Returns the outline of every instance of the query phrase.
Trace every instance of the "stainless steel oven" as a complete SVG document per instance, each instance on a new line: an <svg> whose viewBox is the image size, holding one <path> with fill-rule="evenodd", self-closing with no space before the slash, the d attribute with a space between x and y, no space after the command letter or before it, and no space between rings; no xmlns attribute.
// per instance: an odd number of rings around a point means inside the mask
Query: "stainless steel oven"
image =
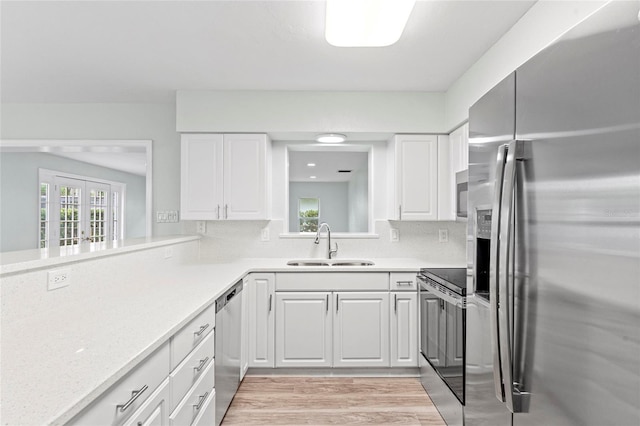
<svg viewBox="0 0 640 426"><path fill-rule="evenodd" d="M448 425L462 424L462 407L465 401L466 313L467 268L423 268L418 275L420 308L420 326L421 382Z"/></svg>

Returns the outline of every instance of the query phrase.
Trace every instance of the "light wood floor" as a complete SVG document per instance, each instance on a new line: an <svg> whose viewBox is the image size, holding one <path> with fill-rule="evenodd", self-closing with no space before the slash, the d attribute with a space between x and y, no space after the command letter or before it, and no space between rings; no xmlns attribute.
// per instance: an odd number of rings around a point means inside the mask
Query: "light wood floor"
<svg viewBox="0 0 640 426"><path fill-rule="evenodd" d="M357 424L380 425L446 425L417 378L311 377L283 376L246 376L237 392L221 426L242 425L338 425Z"/></svg>

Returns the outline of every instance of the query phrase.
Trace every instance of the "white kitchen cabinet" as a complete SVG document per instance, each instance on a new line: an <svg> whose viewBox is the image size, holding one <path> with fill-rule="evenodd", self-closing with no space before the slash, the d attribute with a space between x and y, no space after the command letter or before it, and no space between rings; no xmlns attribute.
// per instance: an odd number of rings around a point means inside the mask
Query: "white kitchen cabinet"
<svg viewBox="0 0 640 426"><path fill-rule="evenodd" d="M276 294L276 367L332 367L332 324L333 320L331 292L282 292Z"/></svg>
<svg viewBox="0 0 640 426"><path fill-rule="evenodd" d="M145 402L124 424L124 426L169 426L169 402L170 398L169 383L168 377L149 398Z"/></svg>
<svg viewBox="0 0 640 426"><path fill-rule="evenodd" d="M448 135L438 136L438 143L439 181L439 201L438 199L439 220L456 220L456 173L468 169L468 124L464 124Z"/></svg>
<svg viewBox="0 0 640 426"><path fill-rule="evenodd" d="M389 217L393 220L400 220L433 221L438 219L438 137L434 135L418 134L420 135L395 135L390 142L390 153L393 159L394 178L392 191L393 197L392 210Z"/></svg>
<svg viewBox="0 0 640 426"><path fill-rule="evenodd" d="M456 172L462 171L468 169L468 136L469 128L468 123L466 123L459 127L449 135L450 150L451 172L455 175Z"/></svg>
<svg viewBox="0 0 640 426"><path fill-rule="evenodd" d="M269 168L269 137L265 134L182 134L181 139L181 218L187 220L259 220L268 219L268 210L270 189Z"/></svg>
<svg viewBox="0 0 640 426"><path fill-rule="evenodd" d="M75 417L67 424L72 425L122 425L134 413L143 407L149 407L145 402L153 395L158 395L154 391L164 385L169 373L170 357L169 343L167 342L143 361L124 377L95 400L90 406ZM168 385L161 391L162 395L171 393ZM169 410L167 397L167 404L162 403L162 410Z"/></svg>
<svg viewBox="0 0 640 426"><path fill-rule="evenodd" d="M334 296L335 300L335 316L333 328L333 367L389 367L389 292L335 292Z"/></svg>
<svg viewBox="0 0 640 426"><path fill-rule="evenodd" d="M390 337L391 367L418 367L418 294L414 291L395 291L391 292L390 309Z"/></svg>
<svg viewBox="0 0 640 426"><path fill-rule="evenodd" d="M247 298L248 314L248 367L272 368L275 367L275 353L274 349L275 337L275 314L274 307L275 274L271 273L253 273L249 275Z"/></svg>

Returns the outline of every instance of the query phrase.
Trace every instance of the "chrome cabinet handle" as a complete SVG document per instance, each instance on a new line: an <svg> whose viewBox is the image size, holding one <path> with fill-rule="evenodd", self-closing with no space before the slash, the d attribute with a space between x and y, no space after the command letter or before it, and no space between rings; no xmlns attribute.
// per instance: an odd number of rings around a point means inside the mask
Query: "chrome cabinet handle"
<svg viewBox="0 0 640 426"><path fill-rule="evenodd" d="M339 310L339 296L340 295L336 294L336 314Z"/></svg>
<svg viewBox="0 0 640 426"><path fill-rule="evenodd" d="M121 405L116 405L116 408L121 412L123 412L127 410L148 388L148 387L149 386L145 385L139 390L132 391L132 395L131 397L125 404Z"/></svg>
<svg viewBox="0 0 640 426"><path fill-rule="evenodd" d="M224 219L227 219L228 217L228 204L225 204L224 209Z"/></svg>
<svg viewBox="0 0 640 426"><path fill-rule="evenodd" d="M208 323L202 326L201 326L199 330L194 332L195 335L199 337L200 336L201 336L204 331L209 327L209 325Z"/></svg>
<svg viewBox="0 0 640 426"><path fill-rule="evenodd" d="M326 299L326 311L328 314L329 308L329 294L327 294Z"/></svg>
<svg viewBox="0 0 640 426"><path fill-rule="evenodd" d="M405 280L407 281L396 281L396 284L399 286L405 285L409 286L413 285L414 282L410 280Z"/></svg>
<svg viewBox="0 0 640 426"><path fill-rule="evenodd" d="M271 312L272 310L272 299L273 295L270 294L269 297L269 307L268 312Z"/></svg>
<svg viewBox="0 0 640 426"><path fill-rule="evenodd" d="M397 313L397 294L394 294L394 311L396 315Z"/></svg>
<svg viewBox="0 0 640 426"><path fill-rule="evenodd" d="M399 209L398 220L402 220L402 206L400 205L399 204L398 211Z"/></svg>
<svg viewBox="0 0 640 426"><path fill-rule="evenodd" d="M209 394L209 392L206 392L204 395L200 396L199 395L199 400L197 404L193 404L193 408L194 406L196 411L200 409L207 398Z"/></svg>
<svg viewBox="0 0 640 426"><path fill-rule="evenodd" d="M216 219L220 219L220 206L218 203L217 208L217 215Z"/></svg>
<svg viewBox="0 0 640 426"><path fill-rule="evenodd" d="M200 362L198 366L193 368L198 372L200 372L202 369L207 363L209 359L209 357L205 357L207 358L200 360Z"/></svg>

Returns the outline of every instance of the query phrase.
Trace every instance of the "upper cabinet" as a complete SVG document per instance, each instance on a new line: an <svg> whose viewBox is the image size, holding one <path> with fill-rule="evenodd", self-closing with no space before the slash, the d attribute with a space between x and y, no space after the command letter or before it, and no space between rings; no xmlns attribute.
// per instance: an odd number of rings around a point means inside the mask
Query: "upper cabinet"
<svg viewBox="0 0 640 426"><path fill-rule="evenodd" d="M271 142L266 134L183 134L181 138L181 218L185 220L261 220L270 218L268 212L270 188L268 157Z"/></svg>
<svg viewBox="0 0 640 426"><path fill-rule="evenodd" d="M392 174L391 200L389 216L391 220L414 221L456 221L455 208L455 173L468 168L468 125L465 124L449 135L409 134L395 135L389 143L389 155Z"/></svg>
<svg viewBox="0 0 640 426"><path fill-rule="evenodd" d="M392 205L393 209L389 217L393 220L412 220L429 221L438 219L438 135L395 135L390 143L390 156L393 160L394 175L392 192L394 201Z"/></svg>

